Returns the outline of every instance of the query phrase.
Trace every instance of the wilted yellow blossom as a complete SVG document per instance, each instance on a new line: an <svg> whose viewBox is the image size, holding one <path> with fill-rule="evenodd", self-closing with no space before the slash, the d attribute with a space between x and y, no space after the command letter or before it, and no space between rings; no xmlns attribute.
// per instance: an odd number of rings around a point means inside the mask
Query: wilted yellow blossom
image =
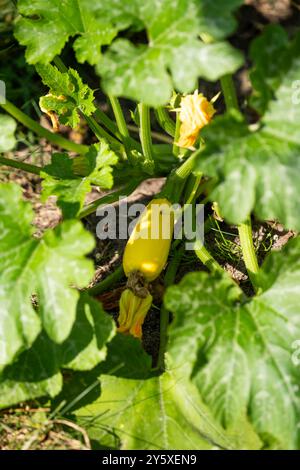
<svg viewBox="0 0 300 470"><path fill-rule="evenodd" d="M179 110L179 118L181 123L179 139L177 145L184 148L192 149L201 129L210 122L216 111L212 103L205 98L203 94L198 94L198 89L192 94L182 97Z"/></svg>
<svg viewBox="0 0 300 470"><path fill-rule="evenodd" d="M120 300L120 311L118 319L119 327L117 331L130 334L138 338L142 338L142 326L145 318L151 306L152 302L152 297L149 292L145 298L138 297L129 289L125 289L122 294Z"/></svg>
<svg viewBox="0 0 300 470"><path fill-rule="evenodd" d="M59 121L58 117L56 113L50 109L46 108L44 98L52 98L52 97L58 100L59 101L66 101L66 97L62 95L61 95L57 97L50 93L48 93L48 94L40 98L39 104L40 106L41 111L47 115L50 118L53 128L54 133L59 131Z"/></svg>

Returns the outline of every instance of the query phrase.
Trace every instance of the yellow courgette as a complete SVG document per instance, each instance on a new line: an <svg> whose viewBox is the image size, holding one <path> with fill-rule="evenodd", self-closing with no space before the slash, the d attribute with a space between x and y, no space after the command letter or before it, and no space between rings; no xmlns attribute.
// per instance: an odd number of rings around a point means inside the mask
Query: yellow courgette
<svg viewBox="0 0 300 470"><path fill-rule="evenodd" d="M167 261L173 234L174 214L170 202L164 198L162 199L154 199L149 203L140 217L128 241L124 252L123 261L124 272L128 278L128 288L123 291L120 301L120 311L118 319L119 325L119 331L141 338L142 332L141 328L147 313L151 306L152 301L152 297L147 287L148 283L156 279L162 271Z"/></svg>
<svg viewBox="0 0 300 470"><path fill-rule="evenodd" d="M173 212L171 208L171 203L166 199L153 199L148 205L142 214L129 239L126 246L123 258L123 265L126 276L129 276L131 272L136 271L140 272L149 283L157 278L165 266L168 256L173 233Z"/></svg>

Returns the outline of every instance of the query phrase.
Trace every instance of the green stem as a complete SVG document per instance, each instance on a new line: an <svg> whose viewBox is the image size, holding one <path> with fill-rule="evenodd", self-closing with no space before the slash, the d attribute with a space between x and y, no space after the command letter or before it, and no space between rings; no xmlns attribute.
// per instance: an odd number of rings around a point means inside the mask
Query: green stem
<svg viewBox="0 0 300 470"><path fill-rule="evenodd" d="M255 289L258 287L256 281L256 275L259 271L259 267L257 259L253 242L252 233L252 227L251 220L250 215L246 221L238 226L239 235L243 256L244 261L246 266L249 277Z"/></svg>
<svg viewBox="0 0 300 470"><path fill-rule="evenodd" d="M88 116L84 114L83 115L88 125L93 132L97 138L99 140L103 138L107 140L111 145L112 148L115 149L119 150L121 145L120 141L119 141L102 128L92 116Z"/></svg>
<svg viewBox="0 0 300 470"><path fill-rule="evenodd" d="M109 130L115 137L121 141L123 140L121 135L115 122L110 119L103 111L98 108L97 108L94 114L95 118ZM141 152L142 149L140 143L138 142L130 136L129 136L127 140L130 147L131 148ZM131 126L127 124L128 131L129 131ZM139 129L138 128L134 126L137 131L137 133L139 133Z"/></svg>
<svg viewBox="0 0 300 470"><path fill-rule="evenodd" d="M68 73L68 69L65 65L62 60L59 56L55 56L57 57L54 57L53 61L58 70L62 73Z"/></svg>
<svg viewBox="0 0 300 470"><path fill-rule="evenodd" d="M89 215L97 210L100 205L104 205L111 204L115 202L121 197L130 195L137 187L141 183L142 179L135 179L128 184L123 186L119 189L109 194L104 195L92 203L85 206L80 212L78 216L81 219Z"/></svg>
<svg viewBox="0 0 300 470"><path fill-rule="evenodd" d="M191 175L190 176L190 183L192 187L189 187L187 192L187 196L185 199L185 204L191 204L194 200L197 194L198 189L201 182L202 176L202 174L197 176Z"/></svg>
<svg viewBox="0 0 300 470"><path fill-rule="evenodd" d="M116 120L118 129L120 133L120 134L125 141L130 137L124 116L118 98L115 97L111 95L108 95L109 100Z"/></svg>
<svg viewBox="0 0 300 470"><path fill-rule="evenodd" d="M202 147L198 149L191 154L184 162L184 163L175 170L175 175L179 178L183 179L187 178L192 171L194 167L196 159L201 153L204 149L204 146L200 146Z"/></svg>
<svg viewBox="0 0 300 470"><path fill-rule="evenodd" d="M178 111L176 114L176 125L174 137L173 150L173 155L177 157L180 153L180 148L177 144L176 146L176 142L178 142L180 134L180 128L181 124L179 116L179 115Z"/></svg>
<svg viewBox="0 0 300 470"><path fill-rule="evenodd" d="M170 137L155 131L151 131L151 134L152 138L164 143L168 144L172 144L173 140ZM128 129L133 132L138 134L140 133L140 129L136 126L131 124L127 124ZM154 143L153 146L155 145Z"/></svg>
<svg viewBox="0 0 300 470"><path fill-rule="evenodd" d="M234 85L233 80L231 75L226 75L221 78L221 85L224 96L226 106L227 110L234 109L239 109L238 105L238 101Z"/></svg>
<svg viewBox="0 0 300 470"><path fill-rule="evenodd" d="M140 139L144 156L145 156L145 166L150 174L153 174L154 170L154 161L152 147L151 129L150 122L150 108L146 105L142 103L138 104L140 123Z"/></svg>
<svg viewBox="0 0 300 470"><path fill-rule="evenodd" d="M167 133L172 137L174 137L175 133L175 124L173 120L169 115L165 108L164 107L160 107L156 109L155 113L157 120L162 128Z"/></svg>
<svg viewBox="0 0 300 470"><path fill-rule="evenodd" d="M195 253L200 260L211 272L215 272L218 271L223 272L222 268L219 264L213 257L201 242L200 240L195 241L195 245L194 249Z"/></svg>
<svg viewBox="0 0 300 470"><path fill-rule="evenodd" d="M160 343L158 357L157 365L157 369L163 371L165 367L165 355L168 338L167 333L169 322L169 312L163 304L160 311ZM182 257L184 253L184 243L178 250L174 251L174 255L168 266L164 279L164 284L166 288L173 284L175 279L176 274Z"/></svg>
<svg viewBox="0 0 300 470"><path fill-rule="evenodd" d="M7 158L0 156L0 164L1 164L15 168L31 173L38 175L40 175L40 171L44 168L33 165Z"/></svg>
<svg viewBox="0 0 300 470"><path fill-rule="evenodd" d="M200 183L201 183L202 175L200 175L196 177L193 175L189 175L189 178L192 182L192 187L187 189L184 199L185 200L185 204L180 210L178 213L177 217L175 220L175 225L178 220L178 218L184 216L187 210L187 204L191 204L195 201ZM180 233L178 234L178 238L174 241L172 245L172 249L174 249L181 243L183 231L181 227Z"/></svg>
<svg viewBox="0 0 300 470"><path fill-rule="evenodd" d="M99 121L102 124L114 135L119 139L121 140L121 135L118 130L118 127L115 122L108 117L101 109L97 108L96 107L96 112L95 110L94 115Z"/></svg>
<svg viewBox="0 0 300 470"><path fill-rule="evenodd" d="M49 131L25 114L11 103L7 100L5 104L0 104L1 107L12 116L26 127L31 130L39 136L45 138L50 142L66 150L81 154L85 154L88 150L88 146L84 145L77 144L62 137L58 134L53 133Z"/></svg>
<svg viewBox="0 0 300 470"><path fill-rule="evenodd" d="M106 291L118 282L124 277L124 272L122 264L119 267L114 270L114 272L107 276L105 279L94 286L86 290L87 293L92 296L96 296L101 294Z"/></svg>
<svg viewBox="0 0 300 470"><path fill-rule="evenodd" d="M252 235L251 220L250 214L245 222L245 223L239 225L238 228L243 256L244 261L251 281L254 288L257 290L256 274L258 273L259 267L253 243ZM238 104L237 96L235 90L233 81L231 75L227 75L221 78L221 84L226 104L227 110L234 109L239 109Z"/></svg>
<svg viewBox="0 0 300 470"><path fill-rule="evenodd" d="M181 196L185 182L188 176L189 176L193 169L197 158L204 148L203 146L194 152L175 170L170 174L164 187L161 192L161 197L166 197L169 201L173 203L177 203Z"/></svg>

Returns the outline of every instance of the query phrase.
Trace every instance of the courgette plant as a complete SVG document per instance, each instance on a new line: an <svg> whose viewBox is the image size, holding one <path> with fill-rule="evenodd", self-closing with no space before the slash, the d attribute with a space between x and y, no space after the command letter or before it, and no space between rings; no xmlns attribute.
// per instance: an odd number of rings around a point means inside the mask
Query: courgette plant
<svg viewBox="0 0 300 470"><path fill-rule="evenodd" d="M300 146L300 107L295 85L300 73L300 34L289 37L280 26L269 26L252 44L250 52L252 63L250 74L253 91L249 101L259 117L251 126L240 111L232 75L244 62L243 55L225 40L236 28L234 13L243 0L130 0L66 1L18 0L14 36L24 48L27 62L34 65L48 91L40 100L40 109L47 113L58 132L50 132L10 102L1 100L0 164L39 175L42 180L42 200L54 194L62 214L62 223L39 238L34 236L33 211L29 203L23 201L21 190L16 184L0 183L0 404L2 408L36 398L48 397L64 413L70 412L103 447L129 449L298 449L300 409L299 392L300 369L291 359L300 337L300 243L296 236L279 252L270 252L260 266L253 245L251 219L280 221L287 229L300 230L300 203L298 178ZM226 223L237 225L244 262L255 294L247 296L199 241L195 248L200 271L189 273L176 285L174 280L184 252L184 244L172 243L170 260L164 272L165 295L160 314L160 345L158 361L153 367L150 357L143 351L140 340L116 331L115 323L93 296L111 289L124 275L122 266L96 286L87 289L95 270L88 256L96 243L80 221L96 211L97 207L117 201L120 195L130 195L141 182L150 177L167 177L161 197L182 202L214 201ZM226 104L225 114L210 115L209 122L184 136L179 112L185 99L192 101L199 77L208 81L218 81ZM57 147L50 164L40 167L11 158L4 153L15 147L16 121ZM63 62L61 53L67 42L72 45L78 63L95 66L114 117L110 118L97 104L94 91L84 83L77 70ZM58 133L60 124L76 128L83 119L97 140L91 145L74 143ZM119 97L130 98L138 132L137 139L125 119ZM112 191L88 205L84 200L93 186ZM156 143L150 117L154 116L162 131L164 143ZM167 256L170 246L167 242L161 257ZM64 381L64 371L72 371L71 378ZM147 310L153 299L147 296ZM125 321L124 330L131 331ZM135 263L133 252L129 261Z"/></svg>

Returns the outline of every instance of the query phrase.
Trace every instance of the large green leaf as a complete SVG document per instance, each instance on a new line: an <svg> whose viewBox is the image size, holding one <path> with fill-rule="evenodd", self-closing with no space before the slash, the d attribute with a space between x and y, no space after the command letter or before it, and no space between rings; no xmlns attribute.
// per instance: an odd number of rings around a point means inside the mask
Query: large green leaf
<svg viewBox="0 0 300 470"><path fill-rule="evenodd" d="M49 87L49 94L40 98L40 106L43 111L54 112L58 115L61 123L75 128L80 123L80 111L86 115L90 116L96 109L93 103L94 99L93 91L86 85L82 81L77 71L71 68L65 73L60 72L55 66L38 64L35 68L41 77L44 84Z"/></svg>
<svg viewBox="0 0 300 470"><path fill-rule="evenodd" d="M196 387L186 375L185 368L174 368L159 376L151 374L149 368L149 358L142 350L138 341L131 338L118 335L110 344L107 360L100 368L101 396L95 402L80 409L77 413L78 420L88 431L92 439L97 440L102 447L134 450L139 449L178 449L259 448L261 443L251 428L245 421L239 423L239 430L224 431L220 425L216 422L201 400Z"/></svg>
<svg viewBox="0 0 300 470"><path fill-rule="evenodd" d="M257 131L251 132L239 117L226 116L215 119L213 124L204 128L201 134L206 142L206 148L198 160L196 172L205 172L216 179L215 189L210 196L219 203L223 215L230 222L237 224L243 222L252 210L261 219L277 219L288 228L300 230L300 193L297 178L300 162L300 134L299 130L300 110L299 76L300 72L300 34L289 44L283 30L277 26L271 26L252 45L252 54L255 64L252 76L255 88L253 99L261 112L265 112Z"/></svg>
<svg viewBox="0 0 300 470"><path fill-rule="evenodd" d="M265 114L263 118L263 122L265 126L265 131L276 138L280 139L300 145L299 129L300 113L300 94L299 90L300 58L300 34L297 34L293 40L289 42L287 34L279 25L270 25L265 30L262 35L253 41L251 48L251 57L254 64L250 76L254 89L251 99L251 104L258 109L261 114Z"/></svg>
<svg viewBox="0 0 300 470"><path fill-rule="evenodd" d="M241 55L225 42L206 44L198 39L200 33L208 33L221 37L233 28L231 10L242 2L236 1L222 2L223 22L219 20L221 15L215 15L215 9L206 1L199 2L187 0L148 0L144 2L133 0L129 4L120 0L101 2L107 18L123 28L125 19L131 24L136 25L137 19L147 31L148 45L140 44L136 46L128 40L120 39L114 42L99 63L98 70L102 77L105 90L115 95L121 95L148 103L155 106L166 103L170 97L174 86L182 92L188 92L196 88L197 78L201 76L209 80L215 80L224 74L234 72L241 64Z"/></svg>
<svg viewBox="0 0 300 470"><path fill-rule="evenodd" d="M110 150L106 142L103 140L97 144L92 145L86 155L72 159L66 154L56 153L52 155L51 164L45 166L41 174L43 178L42 187L42 197L45 201L50 195L54 195L58 197L57 204L61 208L65 218L71 218L76 216L83 205L87 194L91 191L91 186L94 185L98 186L102 189L109 189L113 186L112 165L116 164L118 160L117 154ZM83 174L86 176L79 176L77 173Z"/></svg>
<svg viewBox="0 0 300 470"><path fill-rule="evenodd" d="M93 274L93 263L84 257L92 250L94 243L92 236L84 230L80 222L72 221L66 221L53 230L47 231L41 239L33 238L34 229L32 225L33 214L30 204L23 202L21 190L18 186L11 184L0 184L0 191L0 307L0 364L1 368L12 360L22 348L30 346L40 331L42 323L47 333L52 340L59 342L64 341L69 334L75 319L77 302L79 297L78 291L72 286L83 287L89 282ZM40 316L34 310L31 299L31 294L37 294Z"/></svg>
<svg viewBox="0 0 300 470"><path fill-rule="evenodd" d="M74 47L78 62L88 61L94 65L100 57L102 45L110 44L116 33L115 28L111 25L103 20L99 8L101 5L101 1L90 2L89 0L66 0L62 2L57 0L18 0L18 9L21 16L17 22L15 30L15 36L21 44L27 47L26 56L28 62L34 64L38 62L45 63L49 63L62 49L70 37L76 36Z"/></svg>
<svg viewBox="0 0 300 470"><path fill-rule="evenodd" d="M0 136L0 152L6 152L14 148L16 141L14 134L16 129L16 123L14 119L8 115L0 114L0 127L1 131Z"/></svg>
<svg viewBox="0 0 300 470"><path fill-rule="evenodd" d="M300 116L300 93L299 89L300 63L300 33L290 46L290 49L287 54L287 61L289 68L285 67L280 84L277 88L275 94L275 99L270 101L266 114L264 115L263 122L265 126L265 131L275 138L300 145L300 134L299 130Z"/></svg>
<svg viewBox="0 0 300 470"><path fill-rule="evenodd" d="M19 11L27 16L20 19L16 25L15 35L21 44L27 46L26 57L30 63L48 63L59 53L69 37L80 34L75 41L74 46L79 61L87 60L92 64L98 64L97 68L103 80L103 87L110 93L144 101L149 104L158 105L166 103L171 96L173 85L183 92L195 90L198 76L211 80L215 80L224 74L234 72L242 63L241 54L221 39L234 30L235 22L231 13L241 4L243 0L219 0L212 2L205 0L132 0L128 3L121 0L96 0L92 3L85 0L77 0L76 5L70 0L62 3L55 0L19 0ZM128 39L118 39L104 55L100 56L100 45L110 44L117 32L128 28L132 31L145 29L147 33L148 43L135 46ZM201 33L220 41L215 44L206 44L198 38ZM30 15L37 15L39 19L28 17Z"/></svg>
<svg viewBox="0 0 300 470"><path fill-rule="evenodd" d="M62 386L62 377L60 369L64 368L78 370L88 370L94 367L106 357L106 343L111 340L115 330L114 323L111 317L104 312L100 303L83 294L78 302L76 320L69 336L62 344L53 343L44 331L38 336L31 348L21 354L16 361L5 369L0 377L0 407L7 407L22 401L47 395L54 396L58 394Z"/></svg>
<svg viewBox="0 0 300 470"><path fill-rule="evenodd" d="M220 423L226 428L232 426L243 417L248 417L266 446L285 449L298 449L300 408L299 386L300 370L292 362L293 343L300 337L299 303L300 299L299 285L300 277L300 238L289 243L282 252L272 253L263 266L261 274L263 292L251 300L244 298L240 290L226 274L211 277L204 273L193 273L186 276L178 286L173 286L168 289L165 299L166 306L174 313L174 321L170 330L169 353L172 367L185 367L204 400Z"/></svg>
<svg viewBox="0 0 300 470"><path fill-rule="evenodd" d="M300 229L300 196L298 180L298 174L300 167L300 146L286 140L276 138L269 134L267 128L254 132L250 132L244 123L229 116L215 118L215 122L201 133L206 141L206 148L199 157L195 172L204 172L216 179L216 186L210 195L211 200L215 200L219 203L222 215L230 222L237 224L243 222L252 210L261 220L272 219L277 219L284 224L287 228Z"/></svg>

